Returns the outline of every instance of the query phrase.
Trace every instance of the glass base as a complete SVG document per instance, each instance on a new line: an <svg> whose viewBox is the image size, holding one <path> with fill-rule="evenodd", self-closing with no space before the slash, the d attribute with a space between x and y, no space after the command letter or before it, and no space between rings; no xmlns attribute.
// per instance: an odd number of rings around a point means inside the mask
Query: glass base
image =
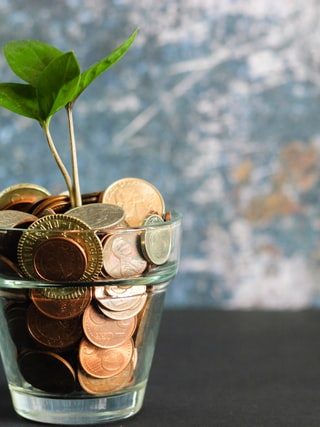
<svg viewBox="0 0 320 427"><path fill-rule="evenodd" d="M15 410L19 415L30 420L54 424L79 424L92 424L115 421L130 417L137 413L142 407L146 386L146 382L137 385L129 391L105 397L71 398L51 398L24 391L11 386L10 389L12 399Z"/></svg>

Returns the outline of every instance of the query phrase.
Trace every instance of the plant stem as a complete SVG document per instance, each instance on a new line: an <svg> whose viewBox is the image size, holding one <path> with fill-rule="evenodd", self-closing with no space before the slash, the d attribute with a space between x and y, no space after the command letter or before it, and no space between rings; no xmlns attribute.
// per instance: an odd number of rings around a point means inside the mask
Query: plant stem
<svg viewBox="0 0 320 427"><path fill-rule="evenodd" d="M74 130L73 118L72 109L72 105L70 102L66 107L67 115L68 119L69 135L70 148L71 152L72 173L72 177L73 181L72 184L72 188L75 206L81 206L82 202L80 188L78 168L77 155L75 139Z"/></svg>
<svg viewBox="0 0 320 427"><path fill-rule="evenodd" d="M72 206L74 205L73 198L72 188L72 184L71 179L67 170L58 153L53 141L49 128L49 123L50 122L46 121L41 125L44 131L46 138L48 144L51 152L64 178L70 197Z"/></svg>

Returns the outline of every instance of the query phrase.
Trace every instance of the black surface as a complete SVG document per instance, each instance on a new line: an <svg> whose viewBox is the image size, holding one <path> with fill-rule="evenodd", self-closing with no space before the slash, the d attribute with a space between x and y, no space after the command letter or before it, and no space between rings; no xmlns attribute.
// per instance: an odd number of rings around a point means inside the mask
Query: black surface
<svg viewBox="0 0 320 427"><path fill-rule="evenodd" d="M131 419L112 424L118 426L160 427L165 426L255 426L294 426L305 427L320 426L320 311L290 312L234 312L212 311L165 311L144 406L141 412ZM2 374L0 408L0 426L40 426L17 417L12 409L9 395Z"/></svg>

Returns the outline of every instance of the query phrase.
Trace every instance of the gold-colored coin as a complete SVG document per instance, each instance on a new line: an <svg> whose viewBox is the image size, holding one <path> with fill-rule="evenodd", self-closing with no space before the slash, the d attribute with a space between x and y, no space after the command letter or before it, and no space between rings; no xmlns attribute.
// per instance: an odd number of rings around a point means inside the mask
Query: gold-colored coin
<svg viewBox="0 0 320 427"><path fill-rule="evenodd" d="M21 183L9 187L0 192L0 209L8 208L18 203L24 203L25 200L29 204L50 195L50 192L45 188L35 184L25 183Z"/></svg>
<svg viewBox="0 0 320 427"><path fill-rule="evenodd" d="M165 263L168 259L170 255L171 249L172 234L170 225L164 225L165 221L159 215L153 214L146 218L143 225L149 228L143 232L141 236L141 246L143 254L148 261L152 263L157 265L161 265Z"/></svg>
<svg viewBox="0 0 320 427"><path fill-rule="evenodd" d="M85 222L89 225L91 229L98 230L102 230L110 228L115 226L123 221L124 217L124 212L122 208L116 205L109 204L105 203L91 203L93 204L83 205L79 207L73 208L67 211L66 214L79 219Z"/></svg>
<svg viewBox="0 0 320 427"><path fill-rule="evenodd" d="M20 239L17 252L19 265L24 275L30 278L38 278L34 265L34 256L37 248L42 242L51 238L62 237L72 239L80 245L85 251L87 258L86 270L81 278L81 281L92 280L99 275L102 267L102 247L99 239L86 223L76 218L61 214L49 215L41 218L36 221L25 231Z"/></svg>
<svg viewBox="0 0 320 427"><path fill-rule="evenodd" d="M161 193L150 183L142 179L136 178L123 178L110 185L105 191L101 193L100 200L103 203L110 203L122 207L125 213L125 220L130 227L142 226L145 217L151 213L156 213L162 216L165 211L165 204Z"/></svg>
<svg viewBox="0 0 320 427"><path fill-rule="evenodd" d="M75 287L67 286L69 287L49 288L51 287L41 289L44 298L48 298L62 300L66 300L80 298L84 297L87 288L81 287Z"/></svg>

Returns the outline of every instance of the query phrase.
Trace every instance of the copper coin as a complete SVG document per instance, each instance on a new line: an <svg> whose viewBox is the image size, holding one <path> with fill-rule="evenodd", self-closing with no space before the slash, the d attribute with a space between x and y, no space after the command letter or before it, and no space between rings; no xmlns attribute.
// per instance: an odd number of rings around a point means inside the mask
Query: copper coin
<svg viewBox="0 0 320 427"><path fill-rule="evenodd" d="M40 204L44 202L50 197L53 197L51 196L47 196L42 199L35 201L28 211L30 213L32 213Z"/></svg>
<svg viewBox="0 0 320 427"><path fill-rule="evenodd" d="M25 198L24 200L18 201L14 201L8 204L3 207L4 210L12 210L19 211L25 213L29 212L29 209L32 207L34 200L33 198Z"/></svg>
<svg viewBox="0 0 320 427"><path fill-rule="evenodd" d="M100 310L101 312L105 314L104 312L112 311L121 313L135 309L140 303L142 298L134 296L136 297L120 298L116 298L114 299L110 297L106 298L98 299L96 297L97 306Z"/></svg>
<svg viewBox="0 0 320 427"><path fill-rule="evenodd" d="M144 294L146 291L146 286L144 285L125 286L123 285L111 285L109 286L105 286L105 293L111 296L116 297L124 297L138 295Z"/></svg>
<svg viewBox="0 0 320 427"><path fill-rule="evenodd" d="M152 320L154 316L158 316L157 299L154 301L154 297L149 294L145 305L143 309L139 315L139 320L135 335L135 347L140 348L143 344L145 335Z"/></svg>
<svg viewBox="0 0 320 427"><path fill-rule="evenodd" d="M26 351L19 356L18 363L21 374L25 380L34 387L46 392L62 394L70 393L74 390L76 377L74 370L68 361L55 353L43 351Z"/></svg>
<svg viewBox="0 0 320 427"><path fill-rule="evenodd" d="M129 382L132 376L133 372L133 368L132 363L129 363L126 368L121 371L120 373L109 378L96 378L89 375L81 368L78 371L78 380L83 390L90 394L104 394L116 391L121 389L125 387Z"/></svg>
<svg viewBox="0 0 320 427"><path fill-rule="evenodd" d="M127 386L131 386L134 384L135 380L135 371L137 367L138 359L138 351L136 347L135 346L132 358L131 363L133 369L132 370L132 374L130 379L128 383L127 382Z"/></svg>
<svg viewBox="0 0 320 427"><path fill-rule="evenodd" d="M63 320L58 320L50 318L44 315L31 303L27 315L27 321L28 329L31 335L38 343L55 351L60 352L70 348L79 341L82 336L82 330L80 318L67 319Z"/></svg>
<svg viewBox="0 0 320 427"><path fill-rule="evenodd" d="M111 236L107 239L103 249L103 267L107 274L114 278L127 278L141 275L147 267L147 263L140 254L137 247L139 235L133 232L127 232L129 233L122 232Z"/></svg>
<svg viewBox="0 0 320 427"><path fill-rule="evenodd" d="M15 210L20 204L20 209L24 205L26 206L39 200L46 197L50 194L47 189L38 185L34 184L26 183L21 183L9 187L4 190L0 192L0 209L9 209L14 206Z"/></svg>
<svg viewBox="0 0 320 427"><path fill-rule="evenodd" d="M80 244L70 238L62 237L52 237L45 240L35 247L33 262L34 269L37 275L40 279L52 281L77 281L82 277L86 269L87 263L87 259L85 251Z"/></svg>
<svg viewBox="0 0 320 427"><path fill-rule="evenodd" d="M113 348L121 345L129 339L133 335L137 321L135 317L128 320L123 320L115 321L106 317L95 309L93 305L89 305L86 309L83 316L83 329L86 336L94 345L103 348Z"/></svg>
<svg viewBox="0 0 320 427"><path fill-rule="evenodd" d="M163 216L164 221L165 221L167 222L172 220L172 216L171 211L167 211Z"/></svg>
<svg viewBox="0 0 320 427"><path fill-rule="evenodd" d="M133 370L135 370L137 366L138 360L138 351L136 347L135 347L133 352L132 361Z"/></svg>
<svg viewBox="0 0 320 427"><path fill-rule="evenodd" d="M103 314L111 319L118 320L126 320L131 318L137 315L143 308L145 304L147 297L146 293L145 295L138 297L139 299L134 306L129 309L128 309L121 311L115 311L111 309L107 309L99 304L98 307L99 309Z"/></svg>
<svg viewBox="0 0 320 427"><path fill-rule="evenodd" d="M83 339L80 344L79 349L79 359L82 367L86 373L96 378L109 378L118 374L127 367L131 360L134 348L132 339L127 340L126 342L114 348L105 349L97 347L87 340Z"/></svg>
<svg viewBox="0 0 320 427"><path fill-rule="evenodd" d="M69 196L56 196L49 200L47 204L43 206L43 211L49 210L53 210L55 214L56 213L63 213L67 211L67 210L71 208L71 202Z"/></svg>
<svg viewBox="0 0 320 427"><path fill-rule="evenodd" d="M46 296L46 288L42 289L32 289L30 295L33 302L38 309L45 315L54 319L62 320L63 319L70 319L79 316L85 309L91 301L91 290L88 288L83 288L84 292L82 296L74 298L63 299L59 299ZM61 293L62 289L58 288Z"/></svg>
<svg viewBox="0 0 320 427"><path fill-rule="evenodd" d="M135 296L130 296L122 298L120 297L113 298L106 294L104 286L96 286L94 289L94 296L98 303L105 308L110 310L117 311L129 310L135 307L139 303L141 299L141 295Z"/></svg>
<svg viewBox="0 0 320 427"><path fill-rule="evenodd" d="M51 208L47 208L45 209L38 215L39 217L40 218L44 216L50 215L54 215L55 214L55 210L54 212Z"/></svg>
<svg viewBox="0 0 320 427"><path fill-rule="evenodd" d="M102 246L104 246L107 240L114 231L115 230L124 231L124 229L128 229L129 226L128 225L125 221L121 221L120 223L112 227L112 233L110 229L109 232L108 232L101 230L97 230L96 232L101 242Z"/></svg>
<svg viewBox="0 0 320 427"><path fill-rule="evenodd" d="M60 201L62 202L57 202L55 203L50 205L49 208L46 208L47 211L49 209L55 211L53 212L57 214L66 213L71 207L71 202L65 201Z"/></svg>
<svg viewBox="0 0 320 427"><path fill-rule="evenodd" d="M38 206L43 205L41 206L45 206L50 199L51 201L53 197L57 197L55 196L48 196L44 198L35 202L30 208L28 212L33 214L34 216L33 212L37 212ZM39 209L40 212L41 210L41 214L37 215L36 216L40 217L42 214L42 209Z"/></svg>
<svg viewBox="0 0 320 427"><path fill-rule="evenodd" d="M134 227L141 226L145 217L151 212L154 212L162 216L165 211L165 205L161 194L152 184L142 179L136 178L122 178L111 185L101 194L101 203L107 203L114 204L122 207L125 213L125 219L130 227Z"/></svg>
<svg viewBox="0 0 320 427"><path fill-rule="evenodd" d="M40 216L41 216L41 214L44 210L49 208L52 209L51 205L61 201L66 202L64 201L69 201L69 197L64 195L53 195L48 197L47 197L35 205L33 211L32 210L33 215Z"/></svg>

